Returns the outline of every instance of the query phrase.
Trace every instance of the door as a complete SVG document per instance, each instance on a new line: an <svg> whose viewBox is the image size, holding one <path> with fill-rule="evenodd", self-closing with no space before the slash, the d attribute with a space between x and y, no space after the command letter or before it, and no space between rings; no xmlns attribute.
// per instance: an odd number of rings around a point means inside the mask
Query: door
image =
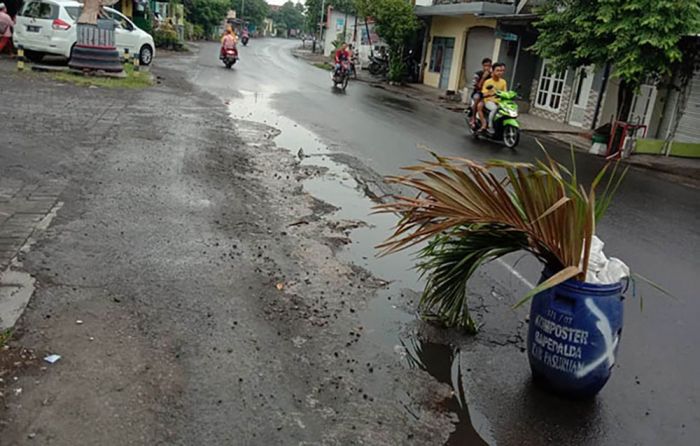
<svg viewBox="0 0 700 446"><path fill-rule="evenodd" d="M657 91L655 86L651 85L642 85L638 93L633 97L629 119L629 123L646 125L648 130L653 113L654 104L656 100Z"/></svg>
<svg viewBox="0 0 700 446"><path fill-rule="evenodd" d="M587 67L582 67L577 70L574 84L572 105L570 110L569 123L574 126L583 127L588 102L592 87L594 73L592 65Z"/></svg>
<svg viewBox="0 0 700 446"><path fill-rule="evenodd" d="M484 58L490 58L493 53L495 42L494 29L485 27L472 27L469 31L465 48L464 67L464 74L471 96L472 82L472 78L474 74L481 69L482 65L481 63Z"/></svg>
<svg viewBox="0 0 700 446"><path fill-rule="evenodd" d="M449 89L449 83L452 61L454 53L454 43L455 39L453 38L451 39L447 39L451 41L451 44L446 45L445 49L443 67L440 75L440 79L439 88L445 90Z"/></svg>
<svg viewBox="0 0 700 446"><path fill-rule="evenodd" d="M449 84L449 78L454 50L455 38L433 37L431 56L429 67L429 71L440 74L438 87L442 89L447 89Z"/></svg>
<svg viewBox="0 0 700 446"><path fill-rule="evenodd" d="M104 12L115 21L115 44L119 52L123 54L127 48L130 55L137 54L140 49L138 46L139 41L138 36L134 31L134 25L124 16L118 12L110 9Z"/></svg>

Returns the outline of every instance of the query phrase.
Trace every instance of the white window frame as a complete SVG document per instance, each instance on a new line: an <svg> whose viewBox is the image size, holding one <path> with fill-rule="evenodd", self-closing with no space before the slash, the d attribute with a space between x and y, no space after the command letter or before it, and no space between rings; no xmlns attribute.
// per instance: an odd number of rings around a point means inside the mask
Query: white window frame
<svg viewBox="0 0 700 446"><path fill-rule="evenodd" d="M545 75L545 71L547 66L547 60L543 60L537 91L535 96L534 105L537 108L553 112L560 112L564 99L563 95L567 77L568 75L568 70L564 71L562 76L560 78L561 72ZM552 97L559 96L559 102L557 107L551 107ZM557 93L554 89L555 84L561 83L561 90ZM540 99L541 95L544 95L544 104L540 104Z"/></svg>

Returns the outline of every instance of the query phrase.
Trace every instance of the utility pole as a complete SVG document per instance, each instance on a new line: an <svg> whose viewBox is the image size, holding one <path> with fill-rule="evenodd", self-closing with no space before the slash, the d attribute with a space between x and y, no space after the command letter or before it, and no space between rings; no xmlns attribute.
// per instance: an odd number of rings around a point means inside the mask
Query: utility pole
<svg viewBox="0 0 700 446"><path fill-rule="evenodd" d="M245 0L242 0L241 13L241 17L239 18L243 19L245 10Z"/></svg>
<svg viewBox="0 0 700 446"><path fill-rule="evenodd" d="M322 0L321 15L320 14L319 25L319 42L321 42L323 38L323 31L325 7L325 0Z"/></svg>

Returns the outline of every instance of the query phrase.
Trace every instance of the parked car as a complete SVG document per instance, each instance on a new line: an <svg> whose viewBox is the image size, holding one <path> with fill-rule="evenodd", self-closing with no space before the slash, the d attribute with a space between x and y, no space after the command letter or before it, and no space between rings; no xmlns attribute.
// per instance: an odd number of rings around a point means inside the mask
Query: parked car
<svg viewBox="0 0 700 446"><path fill-rule="evenodd" d="M16 47L21 45L25 50L25 54L30 61L39 62L46 54L62 56L69 59L77 38L77 20L82 11L82 4L74 0L29 0L17 15L13 36L13 40ZM139 28L130 20L119 12L111 8L104 7L105 14L116 22L115 42L119 52L123 54L127 49L129 54L139 54L140 65L149 65L153 60L155 53L155 46L152 36Z"/></svg>

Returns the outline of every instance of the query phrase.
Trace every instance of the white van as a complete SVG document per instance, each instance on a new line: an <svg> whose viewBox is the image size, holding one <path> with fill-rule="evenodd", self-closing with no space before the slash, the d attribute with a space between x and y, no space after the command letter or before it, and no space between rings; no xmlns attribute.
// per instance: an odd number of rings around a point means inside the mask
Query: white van
<svg viewBox="0 0 700 446"><path fill-rule="evenodd" d="M82 4L74 0L28 0L17 16L13 36L14 47L23 46L27 57L34 62L39 62L46 54L57 55L69 58L77 39L76 22L82 11ZM149 65L153 60L155 53L155 47L152 36L134 25L129 19L114 9L105 7L105 13L116 22L115 41L118 51L123 54L127 49L129 54L138 54L142 65Z"/></svg>

